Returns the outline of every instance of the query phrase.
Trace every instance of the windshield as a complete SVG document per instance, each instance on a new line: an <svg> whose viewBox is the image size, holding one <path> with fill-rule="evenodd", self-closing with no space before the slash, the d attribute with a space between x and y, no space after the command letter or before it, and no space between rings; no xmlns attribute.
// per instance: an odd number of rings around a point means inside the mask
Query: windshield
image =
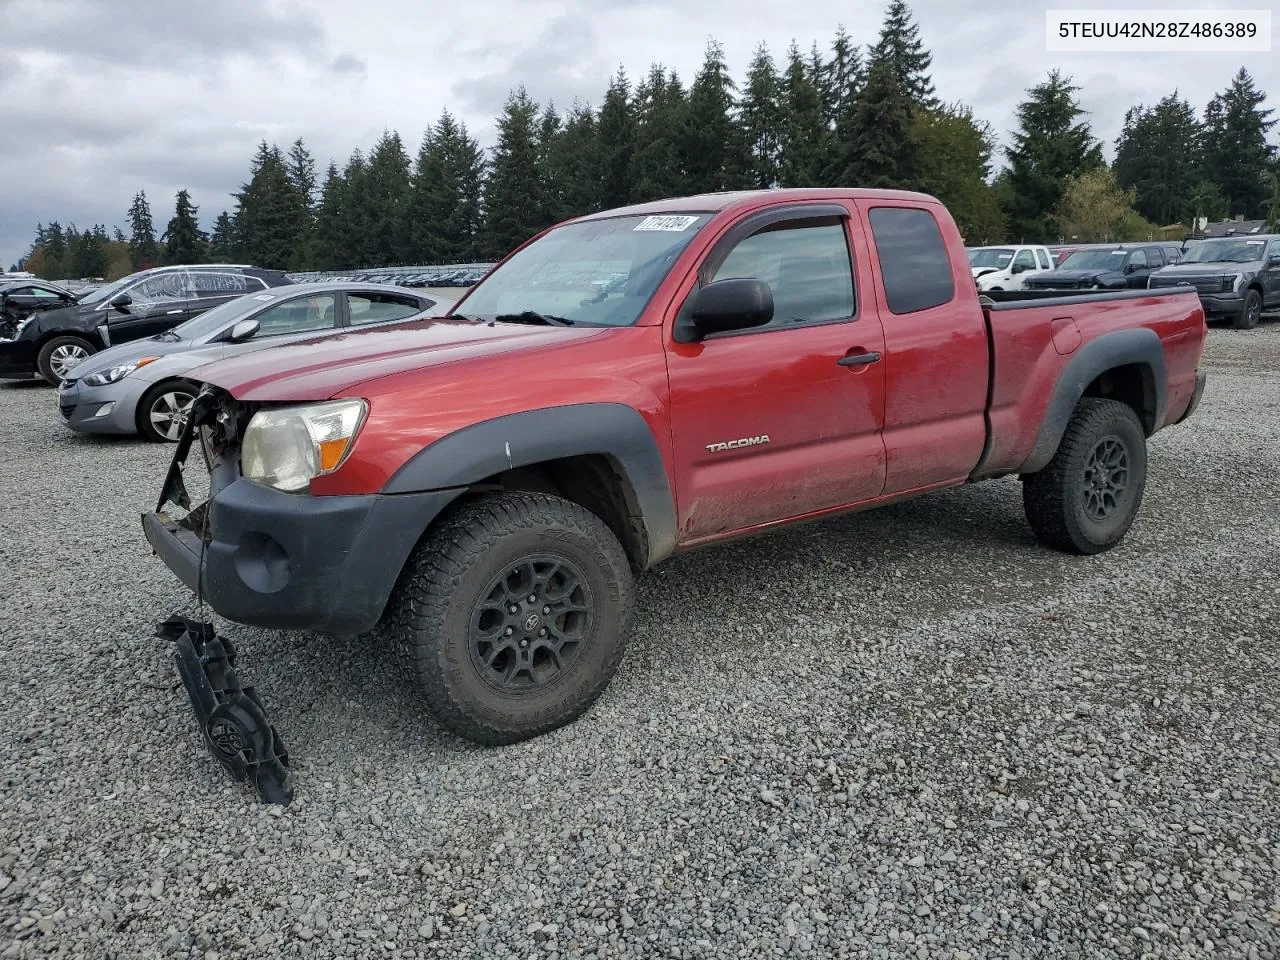
<svg viewBox="0 0 1280 960"><path fill-rule="evenodd" d="M251 313L276 297L268 292L245 297L239 297L204 312L172 329L168 334L175 335L184 340L198 340L211 334L234 322L242 316Z"/></svg>
<svg viewBox="0 0 1280 960"><path fill-rule="evenodd" d="M1059 269L1068 270L1113 269L1119 271L1123 266L1128 250L1103 249L1078 251L1065 258L1059 265Z"/></svg>
<svg viewBox="0 0 1280 960"><path fill-rule="evenodd" d="M673 262L712 215L690 214L651 216L636 215L572 223L553 229L497 268L458 307L459 313L469 316L505 316L531 313L568 320L575 324L620 326L633 325Z"/></svg>
<svg viewBox="0 0 1280 960"><path fill-rule="evenodd" d="M112 297L127 285L138 279L141 274L135 273L93 290L80 299L80 304L93 304L101 302Z"/></svg>
<svg viewBox="0 0 1280 960"><path fill-rule="evenodd" d="M1181 259L1181 263L1199 263L1226 262L1247 263L1261 260L1266 241L1261 239L1209 241L1200 243L1186 253Z"/></svg>
<svg viewBox="0 0 1280 960"><path fill-rule="evenodd" d="M1003 248L979 248L969 252L969 261L972 267L991 267L1002 268L1008 265L1014 254L1013 249Z"/></svg>

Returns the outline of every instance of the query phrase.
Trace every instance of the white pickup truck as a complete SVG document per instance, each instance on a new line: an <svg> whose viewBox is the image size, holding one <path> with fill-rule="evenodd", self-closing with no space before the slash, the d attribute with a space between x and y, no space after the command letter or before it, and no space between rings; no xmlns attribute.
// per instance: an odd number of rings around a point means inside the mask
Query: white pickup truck
<svg viewBox="0 0 1280 960"><path fill-rule="evenodd" d="M973 276L980 292L1023 290L1025 276L1054 269L1053 261L1046 247L1033 245L1017 245L968 248L967 253Z"/></svg>

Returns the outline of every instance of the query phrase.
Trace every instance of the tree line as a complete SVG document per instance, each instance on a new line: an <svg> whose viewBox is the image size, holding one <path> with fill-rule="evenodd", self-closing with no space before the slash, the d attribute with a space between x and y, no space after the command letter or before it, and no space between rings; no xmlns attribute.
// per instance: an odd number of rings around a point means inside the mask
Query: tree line
<svg viewBox="0 0 1280 960"><path fill-rule="evenodd" d="M109 240L100 227L81 235L56 223L39 227L26 267L44 276L105 276L123 266L122 242L133 269L160 263L240 262L293 270L494 260L535 232L561 219L636 202L719 190L801 186L866 186L920 190L935 195L949 206L968 243L1147 238L1165 225L1237 214L1280 220L1280 160L1267 138L1275 122L1252 78L1243 68L1200 114L1175 91L1151 107L1129 109L1109 167L1070 78L1054 71L1026 92L998 172L996 134L967 105L940 100L931 77L932 58L904 0L891 0L876 42L863 49L841 28L825 51L814 44L806 54L793 41L780 63L762 42L739 85L729 73L721 45L711 42L691 83L657 63L635 82L620 67L597 109L577 102L565 112L534 102L522 87L511 93L497 122L496 144L484 151L462 122L444 110L412 155L398 132L385 131L367 154L357 148L341 167L331 161L321 177L314 157L300 138L285 151L264 141L251 161L248 179L205 233L187 191L178 191L173 217L157 239L146 195L138 193L129 212L130 236Z"/></svg>

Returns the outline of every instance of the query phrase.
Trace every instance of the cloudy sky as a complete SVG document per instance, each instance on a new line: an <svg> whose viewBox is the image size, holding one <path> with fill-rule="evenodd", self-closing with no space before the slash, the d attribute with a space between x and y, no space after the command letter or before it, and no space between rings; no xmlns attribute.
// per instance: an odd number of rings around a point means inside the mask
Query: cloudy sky
<svg viewBox="0 0 1280 960"><path fill-rule="evenodd" d="M493 118L512 86L523 82L534 99L567 105L576 97L598 105L610 74L621 64L635 78L654 60L675 68L687 82L695 73L708 38L720 40L738 77L762 39L780 59L790 41L826 46L840 23L861 43L874 41L884 11L882 0L699 0L477 0L456 4L390 0L204 0L0 0L0 260L5 268L25 251L37 221L124 224L131 196L145 188L159 229L171 214L174 192L190 188L207 228L244 178L256 143L263 138L285 145L301 135L324 164L370 145L385 127L399 130L412 148L444 106L462 117L486 145L492 140ZM1110 145L1130 104L1153 102L1176 87L1199 109L1244 63L1280 107L1280 58L1272 54L1046 54L1043 13L1048 7L1105 6L1095 0L992 3L987 0L914 0L913 9L934 59L934 78L940 97L965 101L1005 135L1023 91L1056 65L1075 77L1098 134ZM1226 7L1220 0L1129 2L1124 7ZM1235 7L1269 7L1268 0L1240 1Z"/></svg>

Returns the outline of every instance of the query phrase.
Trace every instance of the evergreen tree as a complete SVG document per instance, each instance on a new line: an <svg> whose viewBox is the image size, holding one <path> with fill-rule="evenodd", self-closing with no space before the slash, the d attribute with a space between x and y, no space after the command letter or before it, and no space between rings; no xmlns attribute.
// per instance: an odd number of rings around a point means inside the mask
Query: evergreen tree
<svg viewBox="0 0 1280 960"><path fill-rule="evenodd" d="M553 103L548 103L538 120L536 139L537 166L548 222L556 221L555 212L563 208L565 184L561 176L561 171L557 163L559 141L563 133L563 122Z"/></svg>
<svg viewBox="0 0 1280 960"><path fill-rule="evenodd" d="M538 171L537 107L522 86L509 96L498 122L498 139L494 150L485 195L487 245L491 256L500 257L548 225L550 218L543 193L542 180Z"/></svg>
<svg viewBox="0 0 1280 960"><path fill-rule="evenodd" d="M728 71L722 47L712 40L707 47L703 63L690 88L679 133L678 150L681 168L685 171L685 189L692 194L720 191L727 187L729 146L732 140L732 117L736 90Z"/></svg>
<svg viewBox="0 0 1280 960"><path fill-rule="evenodd" d="M1019 127L1012 135L1012 144L1006 151L1009 161L1008 175L1005 181L1006 211L1012 240L1022 242L1050 240L1056 235L1052 215L1060 200L1066 183L1103 163L1100 145L1094 137L1075 96L1079 88L1055 69L1044 82L1031 88L1026 99L1017 108Z"/></svg>
<svg viewBox="0 0 1280 960"><path fill-rule="evenodd" d="M129 243L121 228L118 226L114 226L112 233L112 241L118 243Z"/></svg>
<svg viewBox="0 0 1280 960"><path fill-rule="evenodd" d="M313 269L328 270L339 269L346 265L343 254L348 242L343 217L345 181L338 171L336 164L330 161L316 209L315 223L308 247L308 263Z"/></svg>
<svg viewBox="0 0 1280 960"><path fill-rule="evenodd" d="M913 108L890 60L876 58L870 63L865 84L855 106L851 120L837 129L836 162L839 175L836 182L846 186L904 188L917 188L920 166Z"/></svg>
<svg viewBox="0 0 1280 960"><path fill-rule="evenodd" d="M757 48L748 68L745 85L737 105L734 128L734 139L737 155L733 160L737 181L746 188L761 189L776 187L780 174L780 156L783 109L781 101L781 82L775 65L766 45L762 42Z"/></svg>
<svg viewBox="0 0 1280 960"><path fill-rule="evenodd" d="M879 39L871 52L871 59L887 62L909 101L922 106L931 106L934 98L934 87L929 74L932 58L919 36L919 30L913 19L905 0L891 0L883 22Z"/></svg>
<svg viewBox="0 0 1280 960"><path fill-rule="evenodd" d="M829 164L830 134L826 125L823 100L814 78L820 77L820 66L803 60L794 41L788 51L788 63L782 82L782 122L781 127L779 181L783 187L813 187L823 185L825 171Z"/></svg>
<svg viewBox="0 0 1280 960"><path fill-rule="evenodd" d="M217 218L210 239L209 254L211 262L224 263L230 263L236 260L236 245L235 226L231 217L227 211L222 211Z"/></svg>
<svg viewBox="0 0 1280 960"><path fill-rule="evenodd" d="M831 59L823 63L815 46L811 54L811 76L821 93L824 119L828 130L834 132L843 124L848 129L852 129L852 117L865 76L860 48L852 42L844 27L840 26L833 41Z"/></svg>
<svg viewBox="0 0 1280 960"><path fill-rule="evenodd" d="M412 260L429 263L463 262L475 257L481 224L481 186L483 178L483 157L478 146L464 127L445 110L434 127L426 132L419 150L412 179L410 203Z"/></svg>
<svg viewBox="0 0 1280 960"><path fill-rule="evenodd" d="M1189 200L1191 226L1195 226L1197 221L1202 219L1210 223L1216 222L1226 218L1228 213L1227 204L1216 184L1203 180L1192 188Z"/></svg>
<svg viewBox="0 0 1280 960"><path fill-rule="evenodd" d="M132 264L135 270L143 269L158 263L159 253L150 207L144 191L139 191L134 198L129 211L129 218L131 226L130 248Z"/></svg>
<svg viewBox="0 0 1280 960"><path fill-rule="evenodd" d="M37 274L43 279L61 279L69 276L68 238L76 234L73 226L64 233L59 221L53 221L44 229L41 247L43 254L43 269Z"/></svg>
<svg viewBox="0 0 1280 960"><path fill-rule="evenodd" d="M597 211L602 208L602 186L600 146L597 135L597 124L595 114L588 106L576 102L566 116L563 128L547 160L554 169L553 177L560 186L559 208L551 210L553 220L557 221Z"/></svg>
<svg viewBox="0 0 1280 960"><path fill-rule="evenodd" d="M994 134L988 125L975 119L971 109L960 104L916 110L914 138L919 145L920 173L918 188L935 196L946 204L967 243L975 245L1002 241L1005 232L1004 219L997 195L988 182L996 143Z"/></svg>
<svg viewBox="0 0 1280 960"><path fill-rule="evenodd" d="M285 269L298 262L297 253L298 232L305 215L301 197L289 178L284 159L277 147L262 140L252 163L250 180L236 195L237 207L234 215L236 246L240 257L255 265L268 268Z"/></svg>
<svg viewBox="0 0 1280 960"><path fill-rule="evenodd" d="M685 93L677 75L673 72L668 76L661 64L653 64L647 77L637 88L634 100L636 115L635 151L633 155L630 179L632 186L630 200L635 203L681 195L684 179L680 172L677 137L685 106Z"/></svg>
<svg viewBox="0 0 1280 960"><path fill-rule="evenodd" d="M163 239L164 245L164 263L169 265L197 263L200 259L200 253L203 237L200 231L197 218L198 208L191 202L189 192L185 189L180 189L176 196L175 213L168 223Z"/></svg>
<svg viewBox="0 0 1280 960"><path fill-rule="evenodd" d="M409 207L410 189L410 162L398 132L384 132L369 155L365 179L364 200L369 220L364 253L370 266L380 266L406 263L411 257L410 239L411 219Z"/></svg>
<svg viewBox="0 0 1280 960"><path fill-rule="evenodd" d="M1273 152L1265 137L1276 122L1272 117L1274 111L1261 109L1267 97L1255 84L1247 70L1242 67L1226 90L1214 97L1206 108L1204 116L1204 177L1216 184L1227 204L1229 215L1242 215L1247 218L1259 218L1264 216L1269 193L1267 175Z"/></svg>
<svg viewBox="0 0 1280 960"><path fill-rule="evenodd" d="M341 194L341 207L340 216L342 241L339 250L338 269L345 269L373 265L369 257L372 216L368 199L367 162L362 152L356 147L350 156L342 174L344 184Z"/></svg>
<svg viewBox="0 0 1280 960"><path fill-rule="evenodd" d="M1172 224L1190 216L1191 192L1200 180L1199 145L1201 141L1200 125L1189 103L1179 98L1176 91L1149 109L1139 104L1127 111L1121 133L1116 142L1116 155L1113 168L1119 188L1134 191L1134 207L1146 218L1158 224Z"/></svg>
<svg viewBox="0 0 1280 960"><path fill-rule="evenodd" d="M597 127L601 184L600 202L605 209L627 204L631 198L632 160L635 148L636 126L629 81L622 67L612 79L604 98Z"/></svg>
<svg viewBox="0 0 1280 960"><path fill-rule="evenodd" d="M289 265L295 270L304 268L309 263L310 238L314 223L316 183L315 161L302 139L298 137L291 146L285 162L288 179L298 197L298 220L293 249Z"/></svg>

